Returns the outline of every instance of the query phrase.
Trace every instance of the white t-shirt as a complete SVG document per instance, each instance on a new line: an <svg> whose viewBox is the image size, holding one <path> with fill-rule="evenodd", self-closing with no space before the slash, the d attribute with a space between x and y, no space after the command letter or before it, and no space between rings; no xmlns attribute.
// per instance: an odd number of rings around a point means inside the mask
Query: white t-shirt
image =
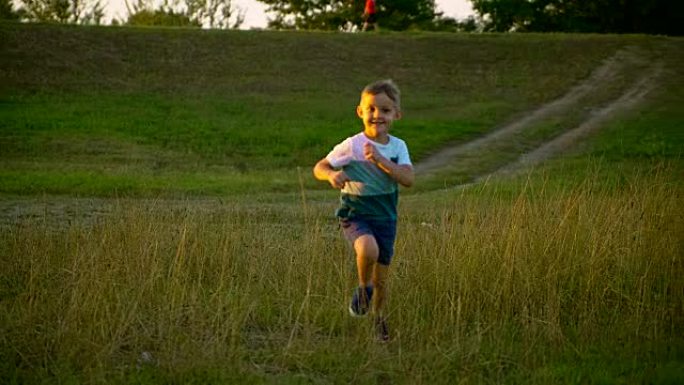
<svg viewBox="0 0 684 385"><path fill-rule="evenodd" d="M355 215L377 218L396 218L396 210L398 185L390 176L370 161L366 160L364 154L364 145L369 142L376 147L380 154L399 165L412 165L405 141L390 135L388 144L381 144L373 141L366 137L363 132L346 139L335 147L326 157L333 168L342 168L352 181L347 182L342 190L342 208L347 208Z"/></svg>

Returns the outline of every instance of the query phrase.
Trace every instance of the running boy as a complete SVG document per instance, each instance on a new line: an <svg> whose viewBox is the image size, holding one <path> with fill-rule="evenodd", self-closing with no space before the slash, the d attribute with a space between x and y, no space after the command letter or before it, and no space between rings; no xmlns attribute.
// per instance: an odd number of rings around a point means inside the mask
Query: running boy
<svg viewBox="0 0 684 385"><path fill-rule="evenodd" d="M363 121L364 130L336 145L330 153L316 164L313 171L316 179L328 181L335 189L341 189L340 206L336 212L345 235L355 249L359 285L354 291L349 310L353 316L364 316L372 307L379 338L384 341L390 338L382 311L387 293L388 270L392 258L396 231L398 192L398 184L409 187L414 183L414 173L407 147L404 141L389 134L393 121L401 118L400 91L392 80L382 80L366 86L362 92L357 114Z"/></svg>

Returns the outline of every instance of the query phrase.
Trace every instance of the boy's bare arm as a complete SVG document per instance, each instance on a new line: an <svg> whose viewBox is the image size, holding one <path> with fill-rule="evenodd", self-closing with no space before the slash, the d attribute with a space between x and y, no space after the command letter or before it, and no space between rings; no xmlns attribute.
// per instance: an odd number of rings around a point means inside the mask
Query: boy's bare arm
<svg viewBox="0 0 684 385"><path fill-rule="evenodd" d="M364 146L364 154L367 159L375 164L397 182L406 187L410 187L414 184L415 176L412 165L399 165L381 155L373 145L367 142Z"/></svg>
<svg viewBox="0 0 684 385"><path fill-rule="evenodd" d="M323 158L316 164L313 170L314 176L319 180L324 180L329 182L333 188L342 189L347 181L351 180L344 172L340 170L336 170L332 167L327 159Z"/></svg>
<svg viewBox="0 0 684 385"><path fill-rule="evenodd" d="M385 172L397 182L403 186L410 187L414 184L415 176L412 165L399 165L386 158L383 157L375 162L374 162L377 166Z"/></svg>

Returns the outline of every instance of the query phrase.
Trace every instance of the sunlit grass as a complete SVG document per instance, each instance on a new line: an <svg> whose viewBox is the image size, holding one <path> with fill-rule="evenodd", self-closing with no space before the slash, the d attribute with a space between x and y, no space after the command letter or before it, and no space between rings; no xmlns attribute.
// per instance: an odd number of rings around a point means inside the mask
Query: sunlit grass
<svg viewBox="0 0 684 385"><path fill-rule="evenodd" d="M354 34L169 30L148 28L77 28L46 25L0 23L2 91L0 95L0 171L6 174L20 169L34 175L35 186L22 177L7 186L0 184L0 193L21 194L62 193L116 196L121 193L100 180L118 180L117 169L132 169L125 182L128 196L150 196L148 173L161 173L167 175L190 170L200 176L184 187L189 196L199 193L228 194L244 190L241 186L216 190L211 169L251 173L286 172L294 167L309 167L339 141L358 132L362 126L354 113L360 90L367 83L382 78L392 78L401 86L405 119L397 122L393 133L408 142L415 162L451 142L462 142L484 134L516 116L564 94L571 87L586 78L597 65L627 44L651 47L655 41L640 37L574 35L546 36L431 34ZM178 195L178 178L159 178L152 193ZM253 183L261 190L282 191L279 186L267 183ZM102 175L99 179L83 176L89 172ZM83 174L71 172L74 167L87 172Z"/></svg>
<svg viewBox="0 0 684 385"><path fill-rule="evenodd" d="M681 40L636 36L560 35L350 34L228 32L114 28L80 28L0 23L2 92L0 112L0 383L521 383L675 383L683 377L682 237L681 51ZM522 137L475 155L436 177L419 176L416 187L402 192L399 234L392 271L389 321L394 341L384 346L374 342L371 321L351 319L345 310L355 281L352 256L332 216L337 193L310 177L310 167L336 143L360 129L354 111L360 86L378 78L393 77L403 88L405 115L393 132L407 141L415 162L444 145L470 141L564 94L615 52L627 46L638 47L643 57L664 62L664 80L641 107L614 120L567 157L530 172L466 187L443 189L475 178L579 123L593 107L611 100L642 70L633 67L564 116L555 114Z"/></svg>
<svg viewBox="0 0 684 385"><path fill-rule="evenodd" d="M620 189L606 186L599 172L562 187L540 178L433 193L432 210L422 209L428 200L405 199L392 277L389 318L394 340L386 346L373 343L371 323L347 317L346 306L354 281L351 254L330 215L331 205L293 198L290 204L264 205L219 202L204 205L121 202L97 220L78 221L55 226L36 217L2 231L2 327L4 375L22 381L71 377L84 382L115 378L115 383L170 378L215 382L250 378L255 381L308 379L314 381L371 382L383 377L402 383L505 382L509 383L590 382L600 378L594 370L601 367L607 379L630 382L682 375L676 365L682 353L682 243L681 186L672 183L672 171L661 169L629 178Z"/></svg>

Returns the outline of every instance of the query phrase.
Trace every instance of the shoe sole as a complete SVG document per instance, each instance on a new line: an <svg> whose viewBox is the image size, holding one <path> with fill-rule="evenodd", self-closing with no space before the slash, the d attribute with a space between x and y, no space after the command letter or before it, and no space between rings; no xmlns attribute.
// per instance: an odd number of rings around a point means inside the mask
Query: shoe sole
<svg viewBox="0 0 684 385"><path fill-rule="evenodd" d="M359 314L355 312L354 311L351 306L348 309L351 316L355 318L363 318L367 317L367 313L363 314Z"/></svg>
<svg viewBox="0 0 684 385"><path fill-rule="evenodd" d="M366 312L362 314L356 313L353 309L351 303L348 309L351 316L355 318L365 318L367 315L370 309L370 305L369 308ZM370 304L370 299L372 296L372 290L371 288L371 293L369 299L369 306Z"/></svg>

